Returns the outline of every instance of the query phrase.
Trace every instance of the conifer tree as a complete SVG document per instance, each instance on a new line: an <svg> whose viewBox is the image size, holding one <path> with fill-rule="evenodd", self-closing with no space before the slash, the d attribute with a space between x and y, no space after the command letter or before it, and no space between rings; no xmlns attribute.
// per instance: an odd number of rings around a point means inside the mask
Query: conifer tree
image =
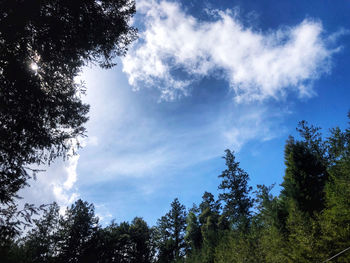
<svg viewBox="0 0 350 263"><path fill-rule="evenodd" d="M218 188L224 192L219 194L219 199L224 202L223 214L227 215L233 225L246 225L249 220L250 214L250 209L253 203L251 198L249 195L253 187L248 186L249 175L245 171L239 167L239 163L235 159L234 153L227 149L226 154L223 158L225 159L227 168L218 177L223 179Z"/></svg>
<svg viewBox="0 0 350 263"><path fill-rule="evenodd" d="M159 250L158 257L158 262L170 262L178 260L184 256L185 248L185 240L184 240L186 225L186 211L185 206L181 204L176 197L171 204L171 208L169 212L158 220L157 233L158 231L158 246Z"/></svg>
<svg viewBox="0 0 350 263"><path fill-rule="evenodd" d="M57 255L58 231L58 226L60 218L59 211L59 206L54 202L43 215L40 219L34 220L34 228L25 236L23 248L24 246L25 253L27 260L34 263L38 263L42 262L45 263L52 262L56 259Z"/></svg>
<svg viewBox="0 0 350 263"><path fill-rule="evenodd" d="M326 168L314 154L310 150L306 144L302 142L295 142L293 138L290 138L286 144L285 155L286 171L282 185L283 189L281 193L282 198L285 198L289 200L293 200L301 211L309 213L309 215L313 215L314 212L318 212L322 210L324 206L324 188L328 175Z"/></svg>
<svg viewBox="0 0 350 263"><path fill-rule="evenodd" d="M59 230L58 234L59 238L59 242L57 246L59 256L59 260L62 262L75 263L92 262L96 261L98 256L95 252L94 247L95 239L99 228L98 219L95 214L93 205L79 199L68 209L67 209L64 217L62 217L59 223Z"/></svg>

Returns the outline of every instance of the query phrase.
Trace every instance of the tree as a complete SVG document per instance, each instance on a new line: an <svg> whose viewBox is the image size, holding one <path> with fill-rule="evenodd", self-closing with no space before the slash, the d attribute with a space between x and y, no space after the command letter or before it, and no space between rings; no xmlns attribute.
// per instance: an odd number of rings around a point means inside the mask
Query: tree
<svg viewBox="0 0 350 263"><path fill-rule="evenodd" d="M128 25L129 20L135 12L135 4L133 0L45 0L41 1L33 0L0 0L0 167L0 203L5 204L11 203L17 191L25 186L27 180L31 175L29 171L31 165L48 164L58 156L67 156L76 145L76 139L84 134L85 130L83 125L87 120L88 105L82 103L80 96L84 89L82 85L76 83L74 79L79 74L81 67L87 63L96 63L105 68L112 67L114 57L126 54L127 46L136 38L136 29Z"/></svg>
<svg viewBox="0 0 350 263"><path fill-rule="evenodd" d="M158 249L159 247L158 256L158 262L170 262L175 261L180 259L184 254L185 243L184 238L186 226L186 211L185 206L181 204L176 197L171 204L171 208L169 212L158 220L158 224L157 228L158 232Z"/></svg>
<svg viewBox="0 0 350 263"><path fill-rule="evenodd" d="M151 238L152 234L151 230L143 219L139 217L135 217L131 223L130 230L130 235L133 246L130 257L133 262L144 263L148 263L152 262L152 259L154 255L153 246L151 242Z"/></svg>
<svg viewBox="0 0 350 263"><path fill-rule="evenodd" d="M321 232L318 226L318 222L313 219L307 212L304 212L299 209L296 204L292 202L289 208L289 213L286 224L288 231L288 244L287 242L288 249L286 252L290 262L323 262L322 255L318 249L317 242L320 238Z"/></svg>
<svg viewBox="0 0 350 263"><path fill-rule="evenodd" d="M320 239L321 252L323 256L323 260L337 254L350 246L350 127L343 131L340 128L336 128L331 130L331 135L327 140L333 159L332 166L328 169L329 173L329 179L325 187L325 208L322 212L319 219L322 235ZM346 262L350 261L350 255L348 251L347 252L332 260L332 262ZM350 120L350 111L348 114Z"/></svg>
<svg viewBox="0 0 350 263"><path fill-rule="evenodd" d="M186 253L189 254L196 251L200 249L202 244L202 239L201 230L197 217L194 212L192 212L192 211L188 213L186 221L187 226L186 229L185 240L188 245L189 249L190 250Z"/></svg>
<svg viewBox="0 0 350 263"><path fill-rule="evenodd" d="M208 192L204 192L203 196L202 197L202 201L200 205L199 206L200 212L202 213L207 209L211 211L211 213L214 213L218 215L219 213L220 207L221 209L220 203L219 201L215 201L214 195Z"/></svg>
<svg viewBox="0 0 350 263"><path fill-rule="evenodd" d="M244 170L239 167L239 162L235 161L234 153L227 149L225 157L222 157L225 159L227 168L218 177L223 179L218 188L224 192L219 194L219 199L223 201L225 204L223 209L223 213L228 216L232 224L241 224L246 225L248 219L250 215L250 209L252 206L252 200L249 195L249 194L253 187L248 186L248 182L249 176Z"/></svg>
<svg viewBox="0 0 350 263"><path fill-rule="evenodd" d="M203 241L201 255L202 253L202 262L210 263L214 261L215 248L218 242L219 236L219 217L222 219L220 216L220 202L214 198L213 194L209 193L210 192L205 192L202 197L202 201L199 206L200 211L199 220L201 224L201 235Z"/></svg>
<svg viewBox="0 0 350 263"><path fill-rule="evenodd" d="M130 224L127 222L123 222L118 225L113 220L112 223L103 229L99 229L98 234L98 238L94 245L96 249L98 260L95 262L114 262L127 263L132 262L130 258L130 254L133 246L130 235Z"/></svg>
<svg viewBox="0 0 350 263"><path fill-rule="evenodd" d="M34 220L35 225L33 229L27 234L23 241L23 245L25 252L26 258L28 262L37 263L41 262L46 263L53 262L57 254L57 248L56 250L58 239L58 226L60 218L59 211L59 206L54 202L43 215L40 219Z"/></svg>
<svg viewBox="0 0 350 263"><path fill-rule="evenodd" d="M63 262L72 263L93 262L97 262L96 258L98 257L95 252L95 242L99 227L98 223L98 219L95 215L93 205L79 199L68 209L67 209L64 217L60 219L58 234L59 241L57 245L58 255L59 261Z"/></svg>
<svg viewBox="0 0 350 263"><path fill-rule="evenodd" d="M321 245L324 249L322 252L324 259L336 254L350 246L350 159L348 155L346 158L340 160L336 166L331 168L330 175L330 180L326 186L326 206L319 219L322 232ZM350 255L348 252L340 256L333 262L346 262L350 261Z"/></svg>
<svg viewBox="0 0 350 263"><path fill-rule="evenodd" d="M311 217L316 212L320 212L324 207L324 188L328 178L328 174L327 170L328 162L326 156L326 151L323 146L322 140L318 131L320 129L306 126L305 122L301 122L298 130L304 139L303 141L295 141L293 137L288 138L285 148L285 159L286 169L284 179L281 185L283 188L281 192L281 197L288 207L290 205L287 203L293 201L302 212L307 212Z"/></svg>

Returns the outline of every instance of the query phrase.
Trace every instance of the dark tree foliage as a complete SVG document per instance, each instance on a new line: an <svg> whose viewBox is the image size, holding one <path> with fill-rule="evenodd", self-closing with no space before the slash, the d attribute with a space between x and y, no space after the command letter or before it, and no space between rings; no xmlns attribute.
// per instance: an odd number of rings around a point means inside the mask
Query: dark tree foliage
<svg viewBox="0 0 350 263"><path fill-rule="evenodd" d="M336 164L340 161L341 162L346 159L350 156L350 128L348 128L344 131L343 131L338 127L337 127L330 129L330 131L331 135L327 138L326 144L327 146L331 164ZM348 113L349 124L350 126L350 110Z"/></svg>
<svg viewBox="0 0 350 263"><path fill-rule="evenodd" d="M143 219L139 217L135 217L131 223L130 232L131 240L133 244L130 258L132 259L132 262L146 263L150 263L153 259L154 255L152 240L152 231L147 224Z"/></svg>
<svg viewBox="0 0 350 263"><path fill-rule="evenodd" d="M218 188L224 192L219 195L219 199L224 202L224 214L228 216L230 220L233 224L239 224L247 221L250 215L250 209L252 206L253 202L249 194L253 188L250 186L248 186L249 175L245 171L239 167L239 163L235 159L234 153L227 149L226 151L226 156L222 157L225 159L227 168L222 173L218 178L222 178L222 181Z"/></svg>
<svg viewBox="0 0 350 263"><path fill-rule="evenodd" d="M219 214L219 211L221 207L220 204L220 202L215 200L214 195L208 192L205 192L202 197L202 201L200 205L199 206L200 212L202 213L207 209L209 209L212 213Z"/></svg>
<svg viewBox="0 0 350 263"><path fill-rule="evenodd" d="M7 263L11 262L32 263L65 263L69 262L86 263L105 263L109 262L124 263L152 263L155 255L153 240L153 229L149 228L146 222L141 217L135 217L131 223L125 222L120 223L119 225L113 222L108 226L103 229L98 223L98 219L94 214L94 208L92 204L79 200L67 209L64 215L59 215L59 207L55 204L51 205L42 216L40 219L35 219L33 228L22 238L16 241L8 242L7 247L1 247L0 252L0 256L1 262Z"/></svg>
<svg viewBox="0 0 350 263"><path fill-rule="evenodd" d="M79 95L82 91L82 86L76 83L74 79L79 73L82 66L89 62L96 63L103 67L108 68L114 65L113 60L116 56L124 55L130 42L136 38L136 30L128 25L129 18L135 13L135 2L130 0L0 0L0 203L8 203L12 201L17 191L25 185L27 180L30 176L30 166L48 163L58 156L65 156L75 144L74 140L83 135L85 130L83 125L87 120L88 105L83 104Z"/></svg>
<svg viewBox="0 0 350 263"><path fill-rule="evenodd" d="M57 255L58 231L60 219L59 212L59 208L57 204L53 203L43 215L40 219L35 219L33 228L26 236L23 240L23 249L26 256L28 262L37 263L46 263L53 262L56 258Z"/></svg>
<svg viewBox="0 0 350 263"><path fill-rule="evenodd" d="M41 212L45 211L45 207L48 205L43 205L36 207L32 204L25 204L22 209L18 209L18 204L13 203L6 206L0 206L0 251L4 248L8 247L9 244L12 244L13 239L17 237L21 232L22 230L32 226L33 222L32 216L37 215Z"/></svg>
<svg viewBox="0 0 350 263"><path fill-rule="evenodd" d="M130 262L129 258L132 245L130 238L130 224L126 222L123 222L119 225L113 222L100 232L99 240L98 245L99 257L101 262L119 262L123 263Z"/></svg>
<svg viewBox="0 0 350 263"><path fill-rule="evenodd" d="M113 222L104 229L100 229L97 242L95 242L94 247L96 252L97 258L96 262L134 263L138 262L143 263L151 263L154 256L154 248L152 242L152 231L147 224L142 218L135 217L131 223L123 222L119 225Z"/></svg>
<svg viewBox="0 0 350 263"><path fill-rule="evenodd" d="M94 260L97 256L95 252L94 247L97 232L99 228L98 219L95 215L93 205L79 199L66 211L65 216L60 219L57 236L58 234L59 241L56 246L59 255L58 257L60 262L82 263L85 262L94 262L97 260Z"/></svg>
<svg viewBox="0 0 350 263"><path fill-rule="evenodd" d="M293 201L301 211L306 212L311 216L312 216L314 212L320 212L324 207L324 188L328 178L328 170L327 172L328 159L326 156L327 151L325 145L322 140L317 128L307 126L306 122L300 122L298 130L304 140L300 141L295 141L293 137L290 137L287 142L285 148L285 158L286 170L282 187L281 195L282 199L286 199L286 202Z"/></svg>
<svg viewBox="0 0 350 263"><path fill-rule="evenodd" d="M299 133L302 138L302 140L307 146L310 150L310 151L324 162L326 163L327 161L326 154L327 156L327 150L326 143L323 141L322 136L320 131L321 129L320 127L316 127L312 125L309 125L307 121L302 121L298 123L298 127L296 129Z"/></svg>
<svg viewBox="0 0 350 263"><path fill-rule="evenodd" d="M158 224L157 228L158 236L157 241L159 250L158 253L158 262L170 262L178 260L184 256L185 241L184 240L186 225L186 211L185 206L181 204L176 197L171 204L171 208L169 212L164 216L158 220Z"/></svg>

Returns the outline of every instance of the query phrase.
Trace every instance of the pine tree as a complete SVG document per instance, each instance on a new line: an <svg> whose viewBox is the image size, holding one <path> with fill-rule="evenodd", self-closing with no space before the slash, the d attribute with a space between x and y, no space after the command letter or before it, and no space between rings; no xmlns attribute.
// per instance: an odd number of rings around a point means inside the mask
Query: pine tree
<svg viewBox="0 0 350 263"><path fill-rule="evenodd" d="M228 216L231 222L234 226L241 226L246 227L249 220L250 214L250 209L252 206L252 200L249 194L253 188L248 185L249 175L245 171L239 167L239 163L235 159L234 153L227 149L226 152L226 156L222 158L224 158L226 162L227 170L226 168L218 178L222 178L222 181L218 188L224 192L219 194L219 199L223 201L224 203L223 213Z"/></svg>
<svg viewBox="0 0 350 263"><path fill-rule="evenodd" d="M201 230L197 217L194 212L189 212L187 216L186 222L187 226L186 229L185 240L189 249L188 254L193 253L197 251L201 248L202 242L202 237Z"/></svg>
<svg viewBox="0 0 350 263"><path fill-rule="evenodd" d="M94 250L94 241L99 228L98 219L95 215L93 205L79 199L68 209L67 209L64 217L62 217L59 223L59 231L58 235L60 241L57 245L59 256L59 260L62 262L72 263L95 262L97 256Z"/></svg>
<svg viewBox="0 0 350 263"><path fill-rule="evenodd" d="M176 197L171 204L171 210L164 216L159 219L157 228L158 236L158 247L159 249L158 262L170 262L178 260L184 256L185 248L185 243L184 238L186 226L186 211L185 207L179 201Z"/></svg>
<svg viewBox="0 0 350 263"><path fill-rule="evenodd" d="M342 251L350 246L350 128L346 129L344 132L337 128L331 130L331 135L327 141L328 144L333 157L333 164L329 170L329 180L326 185L325 190L326 198L326 206L319 219L323 235L320 241L320 245L322 248L322 254L325 259ZM331 261L333 262L346 262L350 261L350 254L348 251ZM350 120L350 111L348 116Z"/></svg>
<svg viewBox="0 0 350 263"><path fill-rule="evenodd" d="M132 249L130 255L130 259L132 262L145 263L150 263L152 260L154 252L153 251L153 247L151 243L151 234L152 236L151 230L143 219L139 217L135 217L131 223L130 228L130 237L132 244Z"/></svg>
<svg viewBox="0 0 350 263"><path fill-rule="evenodd" d="M287 142L285 148L285 159L286 169L284 179L281 185L283 188L281 192L281 197L285 202L288 207L288 202L293 201L301 211L306 212L311 216L316 212L320 212L324 207L324 188L328 178L327 167L320 156L313 150L309 143L302 141L295 141L293 137L290 137Z"/></svg>

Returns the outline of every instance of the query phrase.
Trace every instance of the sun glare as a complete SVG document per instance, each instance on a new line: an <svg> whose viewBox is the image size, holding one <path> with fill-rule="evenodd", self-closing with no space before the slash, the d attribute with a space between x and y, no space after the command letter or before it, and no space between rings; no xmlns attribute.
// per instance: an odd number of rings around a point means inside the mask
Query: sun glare
<svg viewBox="0 0 350 263"><path fill-rule="evenodd" d="M37 71L39 67L38 66L35 62L32 62L30 66L30 67L33 71Z"/></svg>

